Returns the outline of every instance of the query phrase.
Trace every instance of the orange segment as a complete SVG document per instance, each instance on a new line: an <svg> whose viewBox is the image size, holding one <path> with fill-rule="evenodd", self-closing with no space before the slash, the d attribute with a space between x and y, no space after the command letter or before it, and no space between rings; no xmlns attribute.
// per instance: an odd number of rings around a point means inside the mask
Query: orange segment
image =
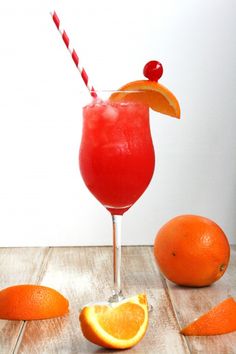
<svg viewBox="0 0 236 354"><path fill-rule="evenodd" d="M227 299L220 303L209 311L201 316L196 320L181 330L181 334L189 336L195 336L216 335L223 334L231 332L236 331L236 303L232 297Z"/></svg>
<svg viewBox="0 0 236 354"><path fill-rule="evenodd" d="M137 344L142 339L146 332L148 321L147 301L145 294L141 294L117 303L101 305L97 304L84 307L81 312L79 317L82 331L84 336L90 341L98 345L106 348L121 349L129 348Z"/></svg>
<svg viewBox="0 0 236 354"><path fill-rule="evenodd" d="M33 320L46 319L65 315L68 311L69 304L67 299L54 289L48 287L37 285L18 285L9 287L0 291L0 319L15 320Z"/></svg>
<svg viewBox="0 0 236 354"><path fill-rule="evenodd" d="M141 102L147 105L155 111L177 118L180 118L180 107L178 102L176 98L171 91L161 84L153 81L147 80L139 80L128 83L120 88L118 92L114 92L110 97L110 101L136 101Z"/></svg>

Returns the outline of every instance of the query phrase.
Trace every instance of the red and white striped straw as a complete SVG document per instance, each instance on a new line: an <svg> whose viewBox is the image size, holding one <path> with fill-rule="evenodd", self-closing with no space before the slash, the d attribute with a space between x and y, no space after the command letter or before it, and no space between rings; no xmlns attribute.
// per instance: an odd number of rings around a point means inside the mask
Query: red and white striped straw
<svg viewBox="0 0 236 354"><path fill-rule="evenodd" d="M88 76L85 70L80 64L80 60L75 50L70 44L70 40L67 34L64 29L61 28L61 25L60 20L57 15L55 11L52 13L50 13L55 24L62 37L63 40L67 48L70 53L73 60L76 66L79 71L84 82L90 93L90 94L93 98L97 98L97 94L93 86L91 85L90 85Z"/></svg>

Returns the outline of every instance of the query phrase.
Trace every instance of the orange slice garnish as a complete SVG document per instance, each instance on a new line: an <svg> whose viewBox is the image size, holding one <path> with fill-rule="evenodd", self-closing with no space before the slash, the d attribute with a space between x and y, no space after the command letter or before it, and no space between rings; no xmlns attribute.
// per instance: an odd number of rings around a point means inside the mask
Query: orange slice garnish
<svg viewBox="0 0 236 354"><path fill-rule="evenodd" d="M155 111L177 118L180 118L180 107L178 101L171 91L161 84L160 83L148 80L139 80L137 81L129 82L111 95L109 100L114 101L134 101L141 102L147 105Z"/></svg>
<svg viewBox="0 0 236 354"><path fill-rule="evenodd" d="M98 345L106 348L121 349L129 348L137 344L142 339L146 332L148 323L148 312L146 296L144 294L140 294L133 297L111 305L96 304L91 306L85 306L82 310L79 317L83 335L90 341Z"/></svg>
<svg viewBox="0 0 236 354"><path fill-rule="evenodd" d="M19 285L13 286L3 289L0 293L0 319L15 320L33 320L46 319L55 317L62 316L68 313L69 302L66 298L57 291L51 288L43 286L37 285L28 285Z"/></svg>
<svg viewBox="0 0 236 354"><path fill-rule="evenodd" d="M216 335L228 333L236 331L236 303L232 297L225 300L214 307L209 311L201 316L196 320L181 330L181 334L188 336L197 336Z"/></svg>

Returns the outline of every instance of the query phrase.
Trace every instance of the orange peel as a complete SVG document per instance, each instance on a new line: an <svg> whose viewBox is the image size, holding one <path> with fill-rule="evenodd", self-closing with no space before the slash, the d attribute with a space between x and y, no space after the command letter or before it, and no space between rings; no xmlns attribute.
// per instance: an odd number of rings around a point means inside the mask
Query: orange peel
<svg viewBox="0 0 236 354"><path fill-rule="evenodd" d="M17 285L6 288L0 291L0 319L15 320L36 320L45 319L62 316L68 313L69 302L64 296L57 291L51 288L43 286L37 285L26 284L22 285Z"/></svg>
<svg viewBox="0 0 236 354"><path fill-rule="evenodd" d="M236 303L232 297L230 297L220 303L191 323L182 329L180 333L187 336L201 336L218 335L232 332L236 330Z"/></svg>

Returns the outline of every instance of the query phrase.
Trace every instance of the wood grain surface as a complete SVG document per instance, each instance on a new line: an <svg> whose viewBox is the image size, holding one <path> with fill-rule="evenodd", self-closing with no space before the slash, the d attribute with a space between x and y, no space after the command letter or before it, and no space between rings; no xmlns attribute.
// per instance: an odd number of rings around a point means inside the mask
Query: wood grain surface
<svg viewBox="0 0 236 354"><path fill-rule="evenodd" d="M61 318L39 321L10 321L0 320L0 354L24 353L29 354L66 354L107 353L112 352L90 343L82 336L78 319L79 309L85 304L93 301L106 300L110 295L112 280L112 252L111 247L67 247L63 248L0 248L0 289L16 284L31 283L44 285L55 288L68 298L70 305L70 314ZM190 322L228 296L236 296L236 280L235 276L236 264L236 247L232 247L230 265L223 278L211 286L199 289L179 287L165 280L160 274L154 260L152 247L146 246L136 246L132 247L123 247L122 260L122 275L123 291L127 296L146 291L149 301L153 306L153 310L150 315L149 327L146 336L136 347L126 351L116 351L116 353L169 354L186 354L190 353L219 354L231 354L236 353L236 332L220 336L202 337L185 337L179 334L180 328Z"/></svg>

